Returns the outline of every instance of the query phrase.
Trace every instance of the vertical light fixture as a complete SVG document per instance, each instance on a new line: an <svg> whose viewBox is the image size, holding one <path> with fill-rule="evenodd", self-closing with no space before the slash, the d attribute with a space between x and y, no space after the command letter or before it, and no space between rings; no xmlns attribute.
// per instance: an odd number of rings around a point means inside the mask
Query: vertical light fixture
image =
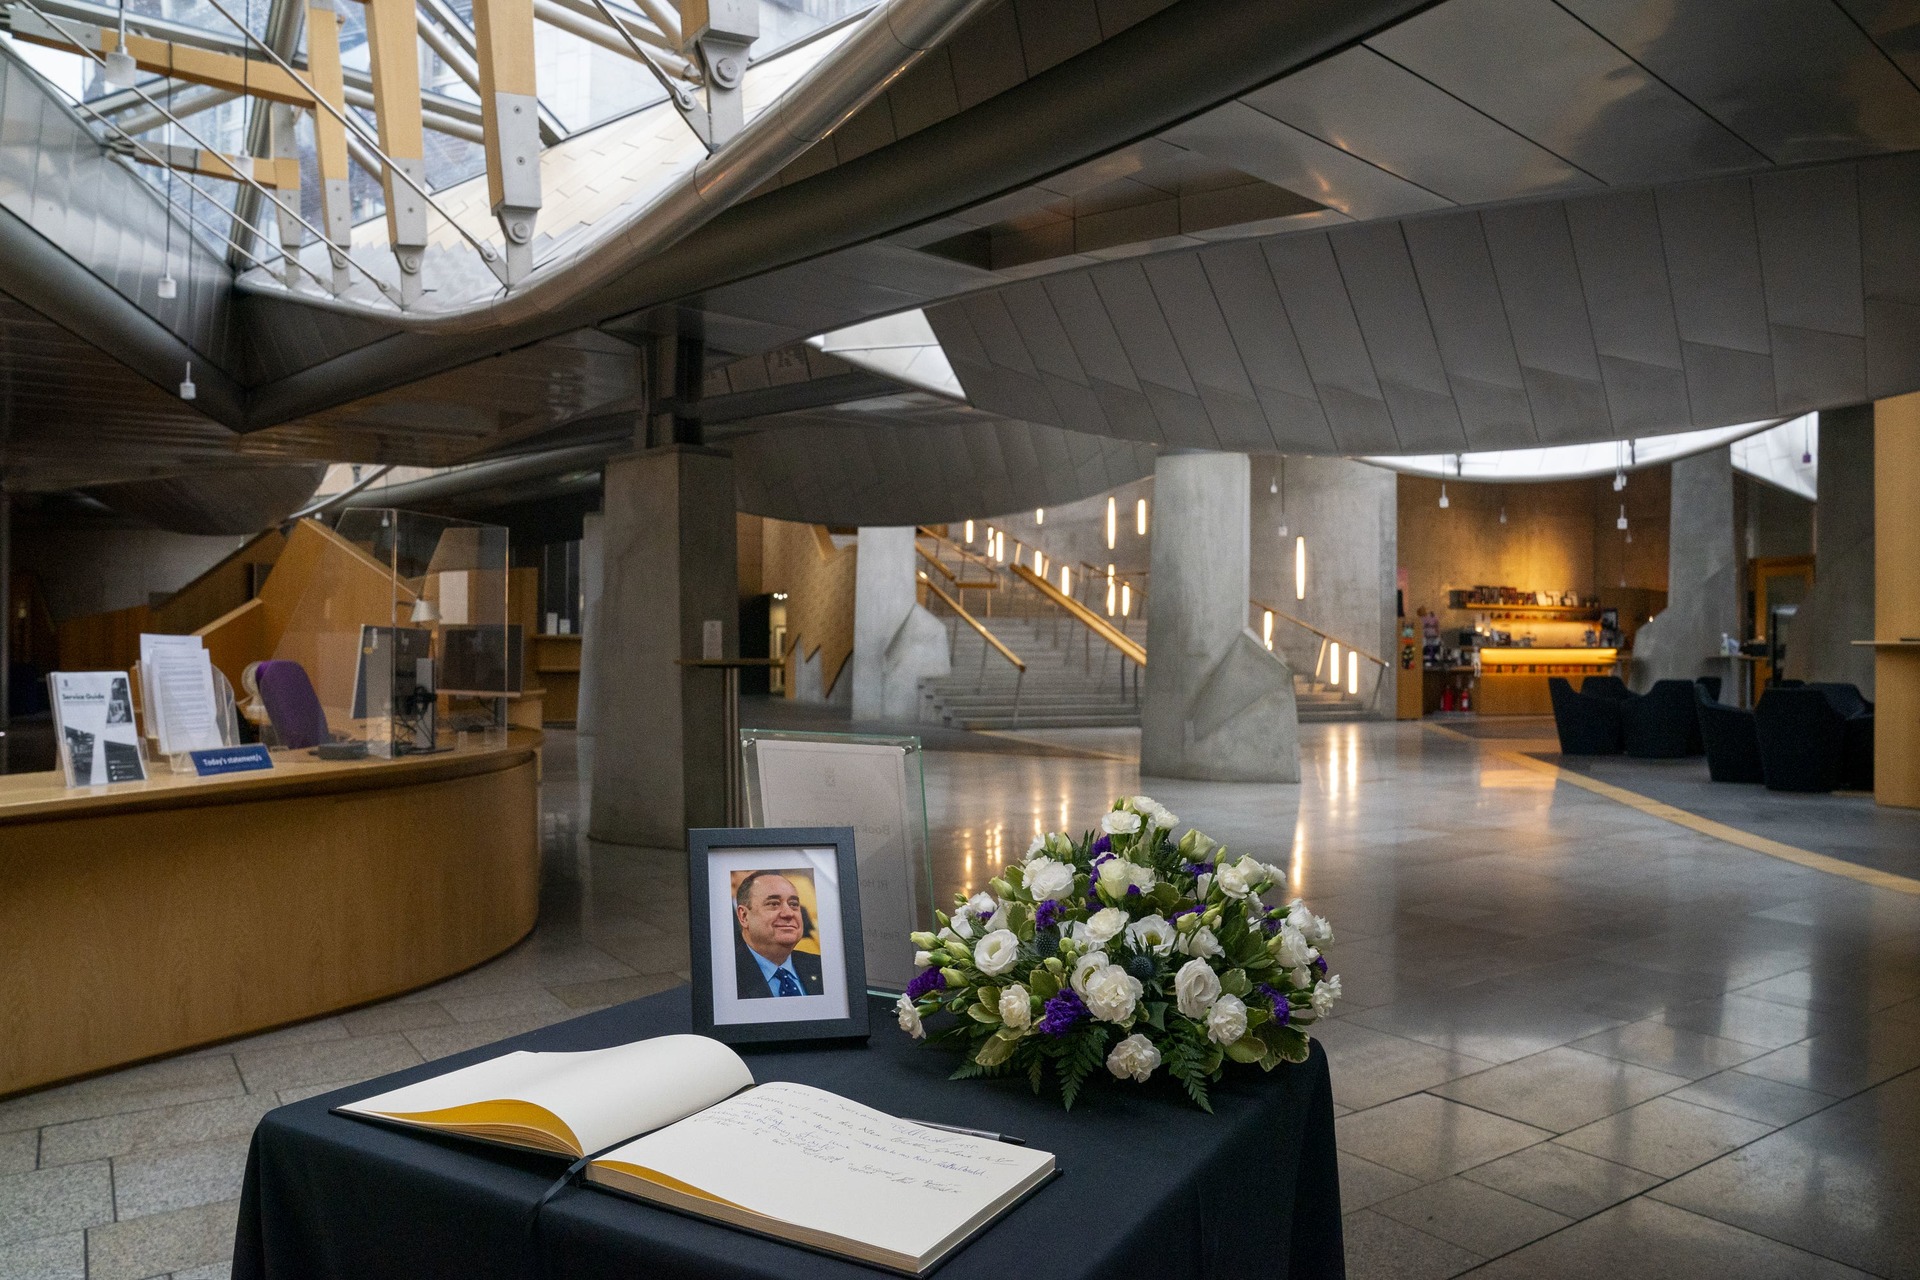
<svg viewBox="0 0 1920 1280"><path fill-rule="evenodd" d="M1130 616L1130 584L1121 583L1121 617Z"/></svg>
<svg viewBox="0 0 1920 1280"><path fill-rule="evenodd" d="M1106 614L1110 617L1116 613L1116 605L1117 593L1115 579L1115 565L1110 563L1107 568Z"/></svg>
<svg viewBox="0 0 1920 1280"><path fill-rule="evenodd" d="M1071 595L1070 572L1070 567L1063 564L1060 568L1060 588L1063 594Z"/></svg>
<svg viewBox="0 0 1920 1280"><path fill-rule="evenodd" d="M1037 508L1035 512L1035 525L1044 524L1045 514L1044 508Z"/></svg>
<svg viewBox="0 0 1920 1280"><path fill-rule="evenodd" d="M184 401L193 401L197 395L197 388L192 379L192 369L191 362L186 362L183 380L179 385L179 398Z"/></svg>
<svg viewBox="0 0 1920 1280"><path fill-rule="evenodd" d="M1626 531L1629 527L1629 521L1623 504L1620 505L1619 511L1619 515L1616 522L1616 528L1622 531Z"/></svg>
<svg viewBox="0 0 1920 1280"><path fill-rule="evenodd" d="M1331 678L1330 683L1337 688L1340 682L1341 658L1341 647L1338 641L1330 642L1330 659L1329 674Z"/></svg>
<svg viewBox="0 0 1920 1280"><path fill-rule="evenodd" d="M1357 662L1358 658L1357 653L1349 649L1348 655L1347 682L1349 694L1357 695L1359 679Z"/></svg>
<svg viewBox="0 0 1920 1280"><path fill-rule="evenodd" d="M1108 549L1114 549L1117 541L1117 501L1115 497L1110 496L1107 503L1106 524L1106 541Z"/></svg>
<svg viewBox="0 0 1920 1280"><path fill-rule="evenodd" d="M1273 646L1272 638L1274 615L1272 610L1263 610L1262 638L1264 647L1271 652Z"/></svg>
<svg viewBox="0 0 1920 1280"><path fill-rule="evenodd" d="M1270 484L1270 493L1278 494L1280 507L1280 520L1278 530L1278 537L1284 540L1288 535L1289 531L1285 508L1285 458L1283 454L1279 461L1279 469L1277 477Z"/></svg>
<svg viewBox="0 0 1920 1280"><path fill-rule="evenodd" d="M1136 507L1136 531L1139 536L1146 536L1148 529L1148 501L1143 497L1137 500Z"/></svg>
<svg viewBox="0 0 1920 1280"><path fill-rule="evenodd" d="M964 540L966 544L971 545L975 537L975 522L970 519L964 522Z"/></svg>
<svg viewBox="0 0 1920 1280"><path fill-rule="evenodd" d="M1294 574L1295 578L1295 600L1304 600L1306 585L1307 564L1304 535L1295 538Z"/></svg>
<svg viewBox="0 0 1920 1280"><path fill-rule="evenodd" d="M1441 488L1440 496L1438 500L1438 506L1442 509L1447 509L1450 505L1450 501L1448 496L1445 482L1443 481Z"/></svg>

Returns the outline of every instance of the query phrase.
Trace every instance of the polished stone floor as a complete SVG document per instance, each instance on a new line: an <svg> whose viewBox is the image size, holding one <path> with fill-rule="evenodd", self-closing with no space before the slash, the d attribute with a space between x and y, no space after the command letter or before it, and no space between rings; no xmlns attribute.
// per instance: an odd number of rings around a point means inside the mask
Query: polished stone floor
<svg viewBox="0 0 1920 1280"><path fill-rule="evenodd" d="M1147 791L1227 844L1278 863L1339 933L1329 955L1349 994L1340 1015L1317 1029L1333 1063L1351 1277L1920 1277L1920 899L1726 844L1503 759L1496 748L1409 724L1306 725L1300 787L1151 782ZM0 1277L221 1277L248 1132L268 1107L668 986L685 978L684 878L678 857L586 842L570 734L551 738L545 792L547 862L541 925L529 941L485 967L398 1001L0 1103ZM1133 734L1001 734L967 752L929 752L927 788L938 878L953 890L981 884L1040 828L1089 826L1110 795L1139 790Z"/></svg>

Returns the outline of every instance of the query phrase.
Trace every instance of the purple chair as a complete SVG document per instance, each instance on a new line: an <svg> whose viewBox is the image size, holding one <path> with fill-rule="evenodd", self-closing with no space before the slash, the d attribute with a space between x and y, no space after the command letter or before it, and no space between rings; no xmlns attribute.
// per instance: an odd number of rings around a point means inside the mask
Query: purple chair
<svg viewBox="0 0 1920 1280"><path fill-rule="evenodd" d="M275 732L285 747L296 749L310 748L333 739L323 710L306 672L297 662L282 660L260 662L256 670L256 683Z"/></svg>

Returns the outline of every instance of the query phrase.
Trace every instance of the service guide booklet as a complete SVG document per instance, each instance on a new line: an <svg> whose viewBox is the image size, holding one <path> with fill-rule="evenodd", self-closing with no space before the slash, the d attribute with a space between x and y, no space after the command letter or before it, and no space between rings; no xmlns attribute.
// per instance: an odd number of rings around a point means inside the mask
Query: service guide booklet
<svg viewBox="0 0 1920 1280"><path fill-rule="evenodd" d="M122 672L53 672L48 677L55 721L59 734L59 751L68 786L76 787L145 780L146 773L133 712L129 674Z"/></svg>
<svg viewBox="0 0 1920 1280"><path fill-rule="evenodd" d="M601 1152L585 1173L591 1184L770 1237L909 1274L924 1273L1053 1174L1054 1158L1046 1152L927 1128L809 1086L785 1082L754 1086L750 1070L733 1050L704 1036L672 1035L602 1050L571 1053L514 1053L339 1108L339 1112L572 1156Z"/></svg>

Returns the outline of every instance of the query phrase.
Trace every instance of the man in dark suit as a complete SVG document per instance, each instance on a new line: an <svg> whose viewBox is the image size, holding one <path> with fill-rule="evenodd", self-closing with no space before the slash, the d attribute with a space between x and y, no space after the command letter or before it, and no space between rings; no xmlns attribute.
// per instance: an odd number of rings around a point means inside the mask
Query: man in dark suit
<svg viewBox="0 0 1920 1280"><path fill-rule="evenodd" d="M735 912L739 933L735 936L737 995L742 999L824 994L824 985L819 955L794 951L806 928L798 890L790 879L777 871L758 871L744 879L736 891Z"/></svg>

